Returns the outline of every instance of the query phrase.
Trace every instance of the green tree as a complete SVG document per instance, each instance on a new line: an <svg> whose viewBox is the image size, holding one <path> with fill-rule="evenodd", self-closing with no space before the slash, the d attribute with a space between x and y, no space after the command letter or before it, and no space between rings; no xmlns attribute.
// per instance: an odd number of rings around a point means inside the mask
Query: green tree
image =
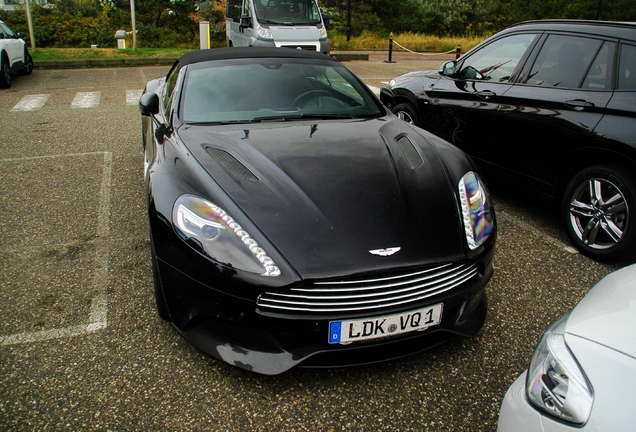
<svg viewBox="0 0 636 432"><path fill-rule="evenodd" d="M138 33L137 41L139 47L169 47L185 45L193 46L198 34L198 25L191 17L196 8L195 0L136 0L135 4L136 26ZM120 29L131 31L130 0L112 0L113 7L109 12L109 20Z"/></svg>

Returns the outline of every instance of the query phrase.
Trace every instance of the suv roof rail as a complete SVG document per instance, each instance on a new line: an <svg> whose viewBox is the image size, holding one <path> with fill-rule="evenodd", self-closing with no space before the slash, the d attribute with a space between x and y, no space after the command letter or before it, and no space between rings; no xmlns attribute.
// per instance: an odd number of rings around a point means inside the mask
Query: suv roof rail
<svg viewBox="0 0 636 432"><path fill-rule="evenodd" d="M636 22L603 21L599 20L587 20L565 19L546 19L542 20L533 20L523 21L512 25L508 28L531 24L562 24L583 25L606 26L619 27L632 28L636 28Z"/></svg>

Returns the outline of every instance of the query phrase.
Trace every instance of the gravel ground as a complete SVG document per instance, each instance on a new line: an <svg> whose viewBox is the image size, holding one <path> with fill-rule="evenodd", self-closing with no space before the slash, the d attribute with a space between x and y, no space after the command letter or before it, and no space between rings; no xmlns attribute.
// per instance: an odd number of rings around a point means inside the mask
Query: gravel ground
<svg viewBox="0 0 636 432"><path fill-rule="evenodd" d="M496 429L499 406L507 388L525 368L540 334L550 323L577 303L597 280L617 267L597 263L571 251L557 221L545 207L500 184L492 183L499 220L499 239L495 261L495 274L488 287L489 313L485 326L474 339L459 339L406 359L366 367L321 370L295 369L276 377L266 377L239 370L208 357L180 338L154 311L147 223L144 208L139 114L136 107L125 104L125 90L141 89L148 79L166 73L167 67L56 70L36 70L32 76L15 79L12 89L0 91L0 310L5 317L0 323L0 429L8 431L87 430L343 431L491 431ZM378 86L404 71L437 68L446 58L395 57L396 63L385 63L385 53L375 53L367 60L346 63L371 86ZM43 109L32 112L10 111L26 94L52 94ZM76 92L102 91L98 107L77 110L70 107Z"/></svg>

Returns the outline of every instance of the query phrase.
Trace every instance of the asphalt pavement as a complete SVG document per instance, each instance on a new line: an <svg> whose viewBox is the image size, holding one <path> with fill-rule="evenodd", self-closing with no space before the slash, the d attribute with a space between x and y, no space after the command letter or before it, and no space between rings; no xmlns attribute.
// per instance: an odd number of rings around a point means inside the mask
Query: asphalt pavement
<svg viewBox="0 0 636 432"><path fill-rule="evenodd" d="M5 431L76 430L353 431L493 431L496 427L499 406L508 386L525 368L544 328L579 301L593 284L618 266L602 265L578 254L571 247L549 207L502 183L490 182L498 215L499 233L493 280L488 284L489 314L483 330L473 339L459 339L409 358L377 365L340 369L296 369L271 378L239 370L206 356L185 341L155 313L142 173L141 125L136 101L147 80L167 73L168 65L157 66L35 70L31 76L16 78L11 89L0 91L0 316L0 390L0 429ZM345 63L371 87L381 87L396 75L413 70L433 69L454 56L398 54L388 63L388 52L370 54L369 59Z"/></svg>

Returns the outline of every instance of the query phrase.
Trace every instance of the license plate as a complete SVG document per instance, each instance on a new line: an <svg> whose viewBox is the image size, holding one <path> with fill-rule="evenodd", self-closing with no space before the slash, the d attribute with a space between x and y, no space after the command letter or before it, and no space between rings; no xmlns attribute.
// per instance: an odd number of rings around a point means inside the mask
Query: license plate
<svg viewBox="0 0 636 432"><path fill-rule="evenodd" d="M432 326L438 325L441 321L442 316L443 304L437 304L420 309L403 313L363 319L343 321L331 321L329 324L329 344L348 344L353 342L369 340L424 330Z"/></svg>

